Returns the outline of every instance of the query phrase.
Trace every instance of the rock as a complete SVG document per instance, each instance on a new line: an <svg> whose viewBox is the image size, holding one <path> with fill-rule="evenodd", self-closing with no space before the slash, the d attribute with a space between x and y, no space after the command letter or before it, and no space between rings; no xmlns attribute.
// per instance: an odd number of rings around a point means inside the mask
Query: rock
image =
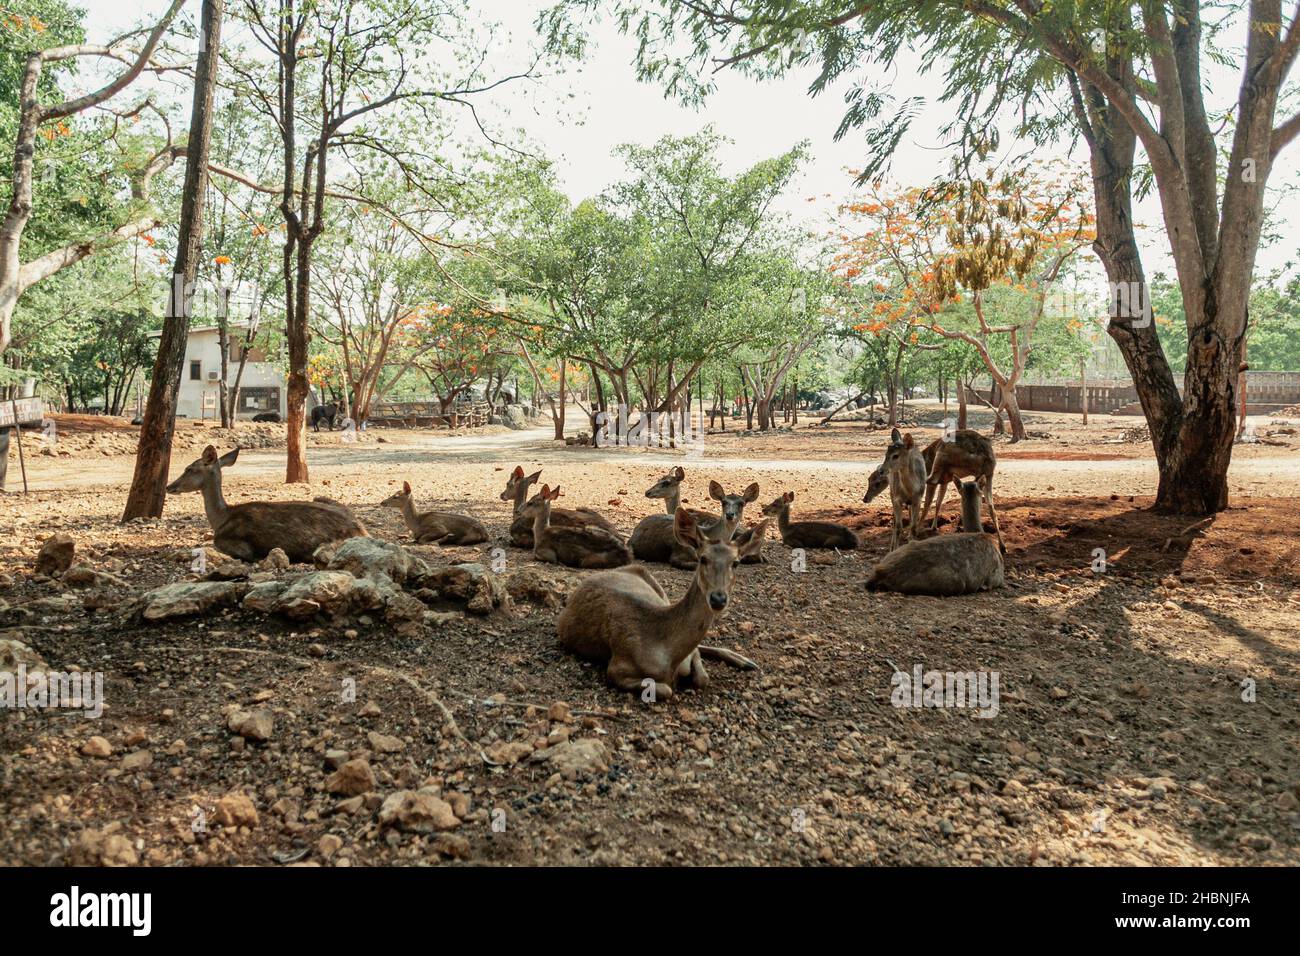
<svg viewBox="0 0 1300 956"><path fill-rule="evenodd" d="M148 768L152 763L152 753L148 750L138 750L126 755L123 759L121 765L121 769L125 772L132 772Z"/></svg>
<svg viewBox="0 0 1300 956"><path fill-rule="evenodd" d="M244 738L262 742L269 740L272 735L274 722L272 712L264 708L256 708L252 710L234 710L227 716L227 728L232 732Z"/></svg>
<svg viewBox="0 0 1300 956"><path fill-rule="evenodd" d="M325 750L324 755L326 766L333 770L337 769L347 762L349 755L347 751L335 749Z"/></svg>
<svg viewBox="0 0 1300 956"><path fill-rule="evenodd" d="M317 571L305 575L293 581L276 600L275 610L292 618L303 619L322 613L332 616L347 610L352 602L356 579L350 574L340 571Z"/></svg>
<svg viewBox="0 0 1300 956"><path fill-rule="evenodd" d="M223 581L247 579L255 570L253 566L242 561L232 559L214 566L203 578L207 581Z"/></svg>
<svg viewBox="0 0 1300 956"><path fill-rule="evenodd" d="M35 573L55 577L67 571L72 564L75 552L75 542L68 534L59 533L53 535L45 541L39 551L35 561Z"/></svg>
<svg viewBox="0 0 1300 956"><path fill-rule="evenodd" d="M522 742L502 742L487 748L485 752L487 756L493 763L503 765L511 765L528 756L533 752L533 748L530 744Z"/></svg>
<svg viewBox="0 0 1300 956"><path fill-rule="evenodd" d="M470 852L470 843L465 837L452 833L443 833L434 838L429 845L431 851L450 858L461 860L468 859Z"/></svg>
<svg viewBox="0 0 1300 956"><path fill-rule="evenodd" d="M288 569L290 565L290 561L285 551L277 547L270 550L266 556L258 564L258 568L264 570L283 570Z"/></svg>
<svg viewBox="0 0 1300 956"><path fill-rule="evenodd" d="M481 615L509 611L512 606L511 597L498 576L477 563L464 563L436 570L424 578L421 584L436 591L440 599L463 603L467 611Z"/></svg>
<svg viewBox="0 0 1300 956"><path fill-rule="evenodd" d="M370 537L353 537L335 545L325 546L318 550L314 556L318 567L325 570L350 572L356 578L375 578L381 575L399 584L405 584L410 579L419 579L429 573L429 566L420 558L412 554L400 545Z"/></svg>
<svg viewBox="0 0 1300 956"><path fill-rule="evenodd" d="M233 604L240 600L248 589L248 585L230 581L180 582L146 591L141 597L143 604L141 615L145 620L156 621L201 614L215 608Z"/></svg>
<svg viewBox="0 0 1300 956"><path fill-rule="evenodd" d="M528 427L527 415L523 406L515 404L505 406L504 411L504 424L508 427L515 430L521 430Z"/></svg>
<svg viewBox="0 0 1300 956"><path fill-rule="evenodd" d="M111 824L100 830L86 830L81 833L70 852L72 865L134 866L138 864L138 857L130 840L119 832L120 824Z"/></svg>
<svg viewBox="0 0 1300 956"><path fill-rule="evenodd" d="M225 827L245 826L250 828L258 826L259 820L258 812L250 798L245 794L237 791L233 791L220 799L217 804L214 816L215 822Z"/></svg>
<svg viewBox="0 0 1300 956"><path fill-rule="evenodd" d="M555 701L550 706L548 712L548 719L552 721L568 723L573 721L570 707L566 702L560 701Z"/></svg>
<svg viewBox="0 0 1300 956"><path fill-rule="evenodd" d="M374 790L376 785L374 774L368 763L363 758L348 761L326 779L325 785L328 792L348 796L358 796Z"/></svg>
<svg viewBox="0 0 1300 956"><path fill-rule="evenodd" d="M241 604L245 609L269 614L276 611L281 596L288 587L288 582L284 581L275 580L256 583L245 595Z"/></svg>
<svg viewBox="0 0 1300 956"><path fill-rule="evenodd" d="M545 760L567 780L575 780L581 777L607 773L609 769L607 750L600 741L593 739L582 739L566 741L545 751Z"/></svg>
<svg viewBox="0 0 1300 956"><path fill-rule="evenodd" d="M367 739L372 749L379 753L396 753L404 750L406 746L405 742L398 738L373 731L367 733Z"/></svg>
<svg viewBox="0 0 1300 956"><path fill-rule="evenodd" d="M326 860L330 859L343 847L343 842L341 838L334 834L326 834L321 837L317 845L317 850L320 856Z"/></svg>
<svg viewBox="0 0 1300 956"><path fill-rule="evenodd" d="M529 602L551 608L559 608L564 605L569 587L564 579L548 574L533 566L527 566L510 572L505 576L504 585L512 600L518 602Z"/></svg>
<svg viewBox="0 0 1300 956"><path fill-rule="evenodd" d="M380 826L388 826L412 832L429 832L450 830L459 826L460 822L453 812L450 804L445 801L432 788L425 788L417 791L407 790L397 791L386 798L378 813Z"/></svg>
<svg viewBox="0 0 1300 956"><path fill-rule="evenodd" d="M111 756L113 749L110 743L103 736L91 736L82 746L80 750L81 754L86 756L98 758L105 758Z"/></svg>
<svg viewBox="0 0 1300 956"><path fill-rule="evenodd" d="M23 666L29 676L35 673L47 671L48 666L41 656L26 644L14 637L0 637L0 672L15 672L19 665ZM15 630L2 633L18 635L20 631Z"/></svg>

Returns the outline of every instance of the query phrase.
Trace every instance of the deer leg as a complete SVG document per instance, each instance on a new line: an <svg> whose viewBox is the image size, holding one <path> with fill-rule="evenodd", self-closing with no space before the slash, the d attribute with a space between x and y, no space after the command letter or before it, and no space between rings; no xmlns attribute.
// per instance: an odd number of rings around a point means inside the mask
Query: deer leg
<svg viewBox="0 0 1300 956"><path fill-rule="evenodd" d="M991 488L991 475L987 478L983 491L984 497L990 513L999 547L1001 553L1005 554L1006 550L993 500Z"/></svg>
<svg viewBox="0 0 1300 956"><path fill-rule="evenodd" d="M646 688L645 681L654 679L643 673L630 661L620 661L616 659L610 662L606 671L607 682L622 690L643 694ZM666 700L672 696L673 690L669 684L654 680L654 701Z"/></svg>
<svg viewBox="0 0 1300 956"><path fill-rule="evenodd" d="M937 498L934 508L934 515L932 521L932 529L937 531L939 517L947 486L947 482L940 482L937 486Z"/></svg>
<svg viewBox="0 0 1300 956"><path fill-rule="evenodd" d="M735 651L725 648L700 644L697 651L701 656L723 661L741 670L757 670L758 666L755 662Z"/></svg>
<svg viewBox="0 0 1300 956"><path fill-rule="evenodd" d="M700 652L698 648L679 666L678 677L688 679L692 686L698 689L707 686L709 682L709 677L703 665Z"/></svg>
<svg viewBox="0 0 1300 956"><path fill-rule="evenodd" d="M893 520L891 530L890 547L890 551L894 550L899 546L900 534L900 529L902 518L902 504L900 500L897 496L892 496Z"/></svg>

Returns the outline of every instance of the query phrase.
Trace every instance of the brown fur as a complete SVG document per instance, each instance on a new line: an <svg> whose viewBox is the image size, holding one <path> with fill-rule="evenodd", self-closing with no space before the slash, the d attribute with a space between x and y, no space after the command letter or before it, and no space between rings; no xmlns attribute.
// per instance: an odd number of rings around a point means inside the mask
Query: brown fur
<svg viewBox="0 0 1300 956"><path fill-rule="evenodd" d="M542 491L526 505L523 514L533 519L534 558L577 568L614 568L631 562L631 553L621 537L600 527L555 527L550 524L552 501L559 496L560 490L558 486L553 490L544 484Z"/></svg>
<svg viewBox="0 0 1300 956"><path fill-rule="evenodd" d="M227 505L221 490L221 470L236 462L239 448L218 457L214 446L207 446L200 458L191 463L166 489L169 494L202 491L205 511L214 534L214 547L221 552L245 561L261 560L274 548L281 548L292 562L309 562L320 545L357 536L367 536L366 529L346 507L331 499L309 502L255 502Z"/></svg>
<svg viewBox="0 0 1300 956"><path fill-rule="evenodd" d="M996 464L996 457L990 440L974 430L962 429L955 432L951 441L937 440L926 450L935 449L927 480L927 491L922 516L928 513L936 488L938 493L931 529L937 530L939 514L948 482L960 488L958 479L972 476L980 486L988 508L1000 550L1006 553L992 494L992 482Z"/></svg>
<svg viewBox="0 0 1300 956"><path fill-rule="evenodd" d="M517 466L511 474L500 497L501 501L514 501L514 517L508 535L512 546L533 549L533 517L522 517L522 511L530 501L527 494L529 487L540 478L540 470L526 477L521 466ZM599 527L617 536L619 532L612 523L596 512L588 508L568 509L552 508L550 523L557 527ZM531 501L538 500L535 494Z"/></svg>
<svg viewBox="0 0 1300 956"><path fill-rule="evenodd" d="M1004 583L1004 567L998 542L994 536L983 533L980 527L980 489L974 481L961 483L964 532L910 542L892 551L876 564L866 583L867 589L938 596L952 596L1001 587Z"/></svg>
<svg viewBox="0 0 1300 956"><path fill-rule="evenodd" d="M727 606L734 567L740 557L737 548L724 536L724 525L701 528L689 513L680 508L674 516L675 534L696 553L695 575L685 594L674 603L645 567L637 564L588 577L570 599L556 623L561 647L580 657L606 665L606 677L611 685L627 690L641 691L645 680L654 681L656 700L670 697L678 679L688 679L698 689L709 682L701 657L717 658L746 669L757 666L734 651L700 644L717 614Z"/></svg>
<svg viewBox="0 0 1300 956"><path fill-rule="evenodd" d="M382 502L381 506L398 508L402 511L404 521L416 543L435 543L445 546L460 546L476 544L487 541L489 536L486 526L476 518L449 512L419 512L414 505L410 484L404 482L402 491L396 492Z"/></svg>
<svg viewBox="0 0 1300 956"><path fill-rule="evenodd" d="M762 508L763 515L776 517L783 543L792 548L856 550L859 543L855 534L850 529L832 522L812 521L790 522L790 506L794 499L794 492L787 492Z"/></svg>
<svg viewBox="0 0 1300 956"><path fill-rule="evenodd" d="M890 551L899 546L902 529L902 510L905 505L909 513L909 538L916 540L923 517L922 496L926 489L927 466L922 452L916 449L911 434L900 435L899 429L893 429L884 460L869 479L868 489L863 498L863 503L869 503L886 485L890 490L893 518L891 532Z"/></svg>
<svg viewBox="0 0 1300 956"><path fill-rule="evenodd" d="M676 567L687 570L694 569L696 561L694 550L681 544L674 531L673 517L680 506L680 485L686 476L682 467L676 467L645 491L646 498L661 498L665 503L666 514L649 516L638 523L629 540L634 555L638 560L669 563ZM722 504L722 515L712 514L696 509L685 509L696 521L701 528L707 528L721 520L726 522L730 514L733 536L747 503L756 499L759 492L757 484L752 485L739 495L728 495L720 483L713 481L710 485L710 496ZM759 550L747 550L745 561L762 561L760 543ZM742 532L745 541L734 542L738 545L749 542L752 532Z"/></svg>

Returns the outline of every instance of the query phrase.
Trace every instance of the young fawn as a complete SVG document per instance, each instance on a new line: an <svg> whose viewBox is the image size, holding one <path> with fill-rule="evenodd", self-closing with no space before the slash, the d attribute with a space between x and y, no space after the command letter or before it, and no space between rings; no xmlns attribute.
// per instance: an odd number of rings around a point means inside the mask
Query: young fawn
<svg viewBox="0 0 1300 956"><path fill-rule="evenodd" d="M786 492L761 509L764 516L776 516L777 525L784 543L790 548L856 550L858 543L856 535L846 527L832 522L816 521L790 522L790 506L794 499L794 492Z"/></svg>
<svg viewBox="0 0 1300 956"><path fill-rule="evenodd" d="M418 512L414 503L410 484L404 481L402 489L381 502L381 506L399 508L402 512L405 523L416 543L434 543L446 546L472 545L487 541L489 537L487 529L481 521L473 517L447 512Z"/></svg>
<svg viewBox="0 0 1300 956"><path fill-rule="evenodd" d="M214 534L214 548L226 554L245 561L261 560L274 548L281 548L292 562L308 562L320 545L352 537L368 535L365 528L346 507L329 499L311 502L250 502L228 506L222 493L221 470L236 463L239 451L238 447L219 458L214 447L210 445L166 489L169 494L201 491L205 513Z"/></svg>
<svg viewBox="0 0 1300 956"><path fill-rule="evenodd" d="M528 500L528 488L539 480L541 470L526 476L521 466L517 466L508 478L505 488L500 495L501 501L513 501L514 519L510 527L509 538L513 546L532 549L533 545L533 516L524 517L522 513ZM551 523L558 527L598 527L618 536L617 529L604 517L589 508L568 509L552 508Z"/></svg>
<svg viewBox="0 0 1300 956"><path fill-rule="evenodd" d="M885 486L889 487L893 511L893 521L890 544L891 551L899 546L902 527L902 509L906 504L909 514L909 537L916 541L923 518L922 497L926 489L927 470L923 455L915 446L911 434L901 435L898 429L893 429L883 462L870 477L867 491L862 500L867 504L882 491Z"/></svg>
<svg viewBox="0 0 1300 956"><path fill-rule="evenodd" d="M975 481L960 483L963 532L912 541L890 552L876 564L866 583L868 589L937 596L952 596L1001 587L1004 583L1004 567L999 543L994 536L982 532L980 520L981 491Z"/></svg>
<svg viewBox="0 0 1300 956"><path fill-rule="evenodd" d="M728 606L734 567L743 554L726 536L724 524L702 527L690 513L681 508L674 514L674 531L683 546L695 552L695 577L684 595L674 603L644 565L634 565L589 576L574 593L557 621L559 641L564 649L584 659L606 664L606 677L611 685L626 690L641 690L647 680L654 681L656 700L670 697L677 679L688 679L699 689L709 681L701 657L715 658L749 670L757 665L731 650L701 644L716 615Z"/></svg>
<svg viewBox="0 0 1300 956"><path fill-rule="evenodd" d="M561 564L577 568L615 568L631 562L631 554L627 546L617 534L595 526L551 526L552 502L560 495L560 487L553 489L544 484L541 492L526 505L521 515L529 517L533 522L533 554L539 560Z"/></svg>
<svg viewBox="0 0 1300 956"><path fill-rule="evenodd" d="M972 476L982 488L984 500L987 504L999 547L1004 554L1005 549L992 494L992 482L996 461L991 441L974 430L961 429L955 432L951 441L941 439L932 444L934 454L927 480L927 491L922 516L928 513L931 501L937 487L938 494L931 528L937 530L939 515L948 482L958 485L957 479Z"/></svg>

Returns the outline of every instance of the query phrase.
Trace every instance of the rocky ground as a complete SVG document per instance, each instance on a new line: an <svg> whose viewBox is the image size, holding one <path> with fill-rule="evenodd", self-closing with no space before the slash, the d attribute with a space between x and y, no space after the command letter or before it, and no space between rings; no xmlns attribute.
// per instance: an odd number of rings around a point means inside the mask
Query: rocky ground
<svg viewBox="0 0 1300 956"><path fill-rule="evenodd" d="M1147 446L1113 441L1132 421L1097 421L1090 431L1042 418L1031 429L1069 437L998 446L1009 585L1000 592L946 600L867 593L860 584L888 542L888 504L857 502L885 435L858 423L758 436L711 436L704 457L553 447L541 436L391 437L360 452L318 446L311 487L277 485L276 451L249 452L225 478L229 498L332 496L353 505L375 538L321 553L315 565L241 565L213 552L197 494L174 500L162 520L117 524L131 458L112 458L80 484L77 456L37 463L36 478L70 486L0 499L0 666L102 673L105 707L98 720L74 710L0 710L0 863L284 864L515 864L1295 864L1300 861L1300 673L1297 458L1293 445L1244 448L1234 471L1234 507L1208 522L1153 515L1141 494ZM529 553L504 547L509 507L495 497L514 463L537 466L566 489L563 504L599 507L627 531L654 506L640 492L673 463L686 466L694 505L704 506L704 477L797 490L796 515L845 521L864 541L857 553L814 555L801 573L781 543L768 544L766 565L742 566L713 642L738 648L761 667L747 673L710 661L711 685L650 704L606 687L599 671L559 651L553 619L583 573L533 562ZM397 512L376 505L400 479L411 480L422 505L467 509L486 521L496 541L450 551L410 544ZM995 716L970 708L893 707L894 672L997 672L1000 692ZM670 596L687 587L687 572L655 567Z"/></svg>

